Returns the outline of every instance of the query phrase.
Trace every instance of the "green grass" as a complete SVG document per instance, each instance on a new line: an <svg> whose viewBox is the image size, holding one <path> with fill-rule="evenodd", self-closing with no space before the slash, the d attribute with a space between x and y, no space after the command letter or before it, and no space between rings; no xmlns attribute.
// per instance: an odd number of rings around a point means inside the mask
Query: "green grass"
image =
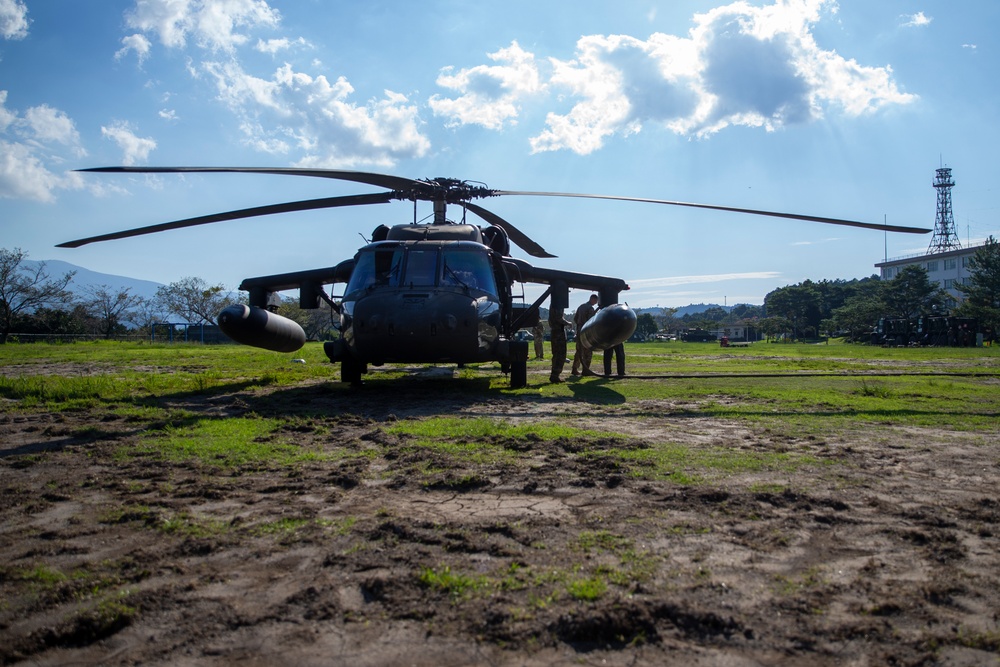
<svg viewBox="0 0 1000 667"><path fill-rule="evenodd" d="M572 456L613 460L634 477L695 483L706 477L758 470L779 470L818 464L809 451L743 451L729 447L687 446L664 439L643 443L601 427L600 418L588 429L559 416L564 400L593 405L595 410L639 420L649 417L673 419L680 426L693 417L730 420L752 430L792 439L827 438L840 434L904 426L949 429L995 435L1000 418L1000 348L881 348L858 345L757 344L743 349L682 342L630 344L627 349L630 377L620 381L591 378L552 385L532 373L527 387L512 391L494 363L469 365L450 379L413 378L403 368L387 366L368 376L360 394L339 382L339 367L326 361L320 344L310 344L293 355L277 354L240 345L101 343L0 345L0 414L86 410L95 424L66 434L85 442L116 437L101 421L122 420L141 433L137 441L119 449L119 456L146 456L168 461L196 461L216 467L258 467L299 465L327 457L364 456L371 458L386 453L382 445L349 452L339 447L326 405L311 406L316 397L332 401L361 395L374 406L391 406L401 391L453 396L463 401L494 402L516 415L521 404L531 407L544 403L546 418L529 421L454 415L384 422L380 427L400 440L397 447L430 449L450 461L474 465L517 465L540 441L573 443ZM249 412L237 417L211 417L182 406L232 395L253 397L267 390L268 398L259 402L266 416ZM321 449L300 446L293 430L307 420L314 438L332 443ZM530 362L529 369L545 368L544 362Z"/></svg>
<svg viewBox="0 0 1000 667"><path fill-rule="evenodd" d="M150 455L172 461L196 460L204 464L231 467L243 466L280 467L321 459L323 455L316 451L302 448L278 432L284 422L275 418L268 419L256 417L232 417L223 419L209 418L196 419L193 424L177 427L168 427L145 435L136 447L120 450L120 456Z"/></svg>
<svg viewBox="0 0 1000 667"><path fill-rule="evenodd" d="M0 377L0 397L18 401L21 408L67 409L90 408L102 404L120 402L135 403L163 395L204 394L275 385L288 386L312 379L329 379L333 368L325 359L321 344L311 344L294 355L267 353L257 349L234 345L207 346L198 344L130 343L100 341L66 344L0 345L0 365L6 369ZM305 358L306 364L291 363L292 358Z"/></svg>
<svg viewBox="0 0 1000 667"><path fill-rule="evenodd" d="M400 421L385 429L390 433L411 435L421 440L445 438L468 442L478 442L500 438L514 440L538 440L545 439L601 437L609 434L598 430L574 428L556 423L540 422L519 425L488 418L432 417L428 419Z"/></svg>

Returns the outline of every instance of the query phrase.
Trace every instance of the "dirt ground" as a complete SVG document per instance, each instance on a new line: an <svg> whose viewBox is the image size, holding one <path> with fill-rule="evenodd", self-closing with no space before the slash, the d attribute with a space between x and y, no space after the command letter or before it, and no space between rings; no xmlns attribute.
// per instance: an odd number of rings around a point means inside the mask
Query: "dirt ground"
<svg viewBox="0 0 1000 667"><path fill-rule="evenodd" d="M1000 648L1000 455L997 442L979 433L884 426L823 439L792 437L700 415L695 406L653 401L615 401L614 381L606 381L606 400L508 396L485 399L478 380L412 378L347 394L324 385L175 397L173 406L209 416L303 414L288 429L295 442L339 455L298 465L231 468L122 455L151 423L108 415L0 413L0 661L25 664L318 665L997 665ZM435 449L417 448L388 428L399 420L428 415L486 416L513 422L547 420L628 435L630 439L494 441L517 457L461 465ZM665 442L748 451L787 451L816 458L813 465L718 474L693 484L638 479L632 462L593 452Z"/></svg>

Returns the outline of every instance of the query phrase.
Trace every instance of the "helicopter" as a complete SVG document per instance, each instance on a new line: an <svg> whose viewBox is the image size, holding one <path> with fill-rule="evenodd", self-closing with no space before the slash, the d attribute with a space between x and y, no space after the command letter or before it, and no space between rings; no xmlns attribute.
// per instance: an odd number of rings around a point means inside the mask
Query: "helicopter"
<svg viewBox="0 0 1000 667"><path fill-rule="evenodd" d="M279 352L294 352L303 346L307 337L299 324L275 313L279 292L298 289L301 309L317 309L325 302L339 317L340 337L323 345L328 360L341 363L341 381L359 386L369 367L392 363L466 364L498 361L514 390L527 385L528 342L514 338L519 329L537 324L541 304L550 299L550 308L561 312L569 307L569 289L583 289L598 294L598 311L577 334L577 344L593 350L610 349L630 338L636 327L637 316L619 296L630 288L624 279L541 267L510 255L513 244L536 259L556 257L511 223L473 200L507 196L567 197L637 202L723 211L906 233L930 233L928 229L700 203L612 195L492 189L475 182L450 178L417 179L371 172L304 168L214 167L146 167L124 166L81 169L91 173L231 173L302 176L347 181L383 188L381 192L294 201L195 217L79 239L56 245L68 248L224 221L298 211L410 201L414 204L413 222L375 227L369 242L352 257L333 266L244 279L238 288L248 293L248 305L229 306L217 316L223 333L237 342ZM530 305L515 304L514 283L547 285L544 293ZM421 200L433 203L433 219L428 223L417 220L417 203ZM325 285L344 284L341 296L327 294ZM461 207L460 220L447 219L448 206ZM486 225L467 222L468 212L478 216Z"/></svg>

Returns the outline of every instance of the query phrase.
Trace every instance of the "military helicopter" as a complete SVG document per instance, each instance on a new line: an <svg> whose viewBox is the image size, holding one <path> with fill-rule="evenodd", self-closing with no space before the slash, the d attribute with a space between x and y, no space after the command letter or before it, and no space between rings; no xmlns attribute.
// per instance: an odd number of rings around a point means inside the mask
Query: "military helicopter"
<svg viewBox="0 0 1000 667"><path fill-rule="evenodd" d="M323 345L328 359L341 364L341 380L358 386L369 365L392 363L456 363L499 362L513 389L527 385L528 342L515 340L517 330L536 324L540 305L548 298L552 309L568 309L570 288L597 292L599 311L577 334L577 343L594 350L608 349L630 338L636 327L636 314L618 298L629 288L624 279L538 267L511 256L511 243L537 259L555 257L511 223L472 200L505 196L569 197L638 202L724 211L906 233L929 233L930 229L861 222L806 215L667 200L608 195L490 189L482 184L449 178L416 179L368 172L301 168L207 167L100 167L80 171L106 173L238 173L303 176L354 182L386 189L381 192L295 201L190 218L70 241L56 246L69 248L211 223L289 212L405 201L414 203L413 222L375 228L370 241L351 258L329 267L244 279L238 288L249 293L248 306L229 306L217 319L224 333L237 342L280 352L293 352L305 344L306 335L297 323L274 313L277 292L299 289L299 307L313 310L325 302L340 316L340 338ZM514 283L534 283L548 286L531 306L515 304ZM433 203L433 221L424 223L416 219L419 200ZM326 294L325 285L345 284L341 297ZM449 204L462 208L460 221L446 218ZM465 221L470 211L489 225L481 226Z"/></svg>

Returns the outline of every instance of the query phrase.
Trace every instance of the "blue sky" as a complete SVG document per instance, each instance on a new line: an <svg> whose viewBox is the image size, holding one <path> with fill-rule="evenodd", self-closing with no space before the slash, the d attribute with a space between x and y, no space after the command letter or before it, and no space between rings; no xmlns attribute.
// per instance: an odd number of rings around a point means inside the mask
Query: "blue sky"
<svg viewBox="0 0 1000 667"><path fill-rule="evenodd" d="M167 283L191 275L234 288L244 277L328 266L350 257L376 225L409 222L414 212L408 203L271 216L67 249L53 246L76 238L215 212L307 198L373 192L378 189L320 179L249 175L132 176L73 173L74 169L98 166L305 166L364 170L418 178L442 176L483 182L495 189L579 192L681 200L931 228L935 217L934 169L953 167L955 219L962 243L1000 234L997 204L1000 90L995 79L1000 4L992 0L793 0L726 3L718 0L493 2L373 0L357 3L310 0L110 0L83 2L0 0L0 247L26 249L33 260L59 259L102 272ZM534 264L625 278L633 288L622 297L635 307L761 301L774 288L810 279L858 278L873 274L878 260L925 251L929 238L646 204L553 198L507 197L479 203L508 219L558 257Z"/></svg>

